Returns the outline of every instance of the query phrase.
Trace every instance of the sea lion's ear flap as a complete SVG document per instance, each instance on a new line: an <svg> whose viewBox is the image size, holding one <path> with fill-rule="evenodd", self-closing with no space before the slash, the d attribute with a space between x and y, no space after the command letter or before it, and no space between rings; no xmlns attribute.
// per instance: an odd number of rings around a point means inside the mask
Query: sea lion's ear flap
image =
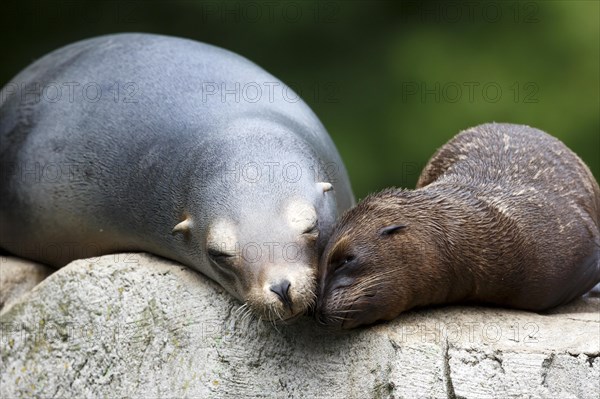
<svg viewBox="0 0 600 399"><path fill-rule="evenodd" d="M322 191L324 193L333 190L333 187L331 183L325 182L318 182L317 185Z"/></svg>
<svg viewBox="0 0 600 399"><path fill-rule="evenodd" d="M186 234L189 233L192 226L192 222L190 218L188 217L183 221L177 224L173 229L171 233L173 235L180 233Z"/></svg>
<svg viewBox="0 0 600 399"><path fill-rule="evenodd" d="M384 236L388 236L396 233L407 228L408 226L403 224L399 224L397 225L393 225L387 226L383 228L379 231L380 235Z"/></svg>

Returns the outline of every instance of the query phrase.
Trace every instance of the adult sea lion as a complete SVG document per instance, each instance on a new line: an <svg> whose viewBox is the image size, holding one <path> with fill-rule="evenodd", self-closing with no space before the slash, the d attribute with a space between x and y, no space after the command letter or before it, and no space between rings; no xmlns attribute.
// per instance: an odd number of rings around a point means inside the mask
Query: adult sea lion
<svg viewBox="0 0 600 399"><path fill-rule="evenodd" d="M600 189L588 167L560 141L541 131L530 127L510 124L484 124L460 133L437 151L421 173L416 190L389 189L367 197L342 217L327 245L320 264L317 314L319 321L332 328L349 328L395 318L402 312L417 306L462 302L478 302L535 311L541 311L567 302L583 294L600 281Z"/></svg>
<svg viewBox="0 0 600 399"><path fill-rule="evenodd" d="M212 278L262 317L272 320L287 320L303 313L314 303L317 261L339 213L352 205L354 201L346 172L335 146L317 117L297 95L280 81L241 56L213 46L185 39L147 34L116 34L80 41L50 53L26 68L2 89L0 101L0 160L3 168L0 179L0 246L11 253L59 267L74 259L124 251L146 251L181 262Z"/></svg>

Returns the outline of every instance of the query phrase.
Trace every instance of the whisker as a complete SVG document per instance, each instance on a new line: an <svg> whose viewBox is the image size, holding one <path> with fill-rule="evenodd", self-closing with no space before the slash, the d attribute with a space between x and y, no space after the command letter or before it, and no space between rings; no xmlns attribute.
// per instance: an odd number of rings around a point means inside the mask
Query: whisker
<svg viewBox="0 0 600 399"><path fill-rule="evenodd" d="M282 334L281 333L277 327L276 319L275 316L278 316L277 310L272 306L270 306L269 309L269 314L271 319L271 323L276 331L280 334Z"/></svg>
<svg viewBox="0 0 600 399"><path fill-rule="evenodd" d="M235 309L232 313L234 317L238 318L243 312L247 307L248 306L247 303L245 303Z"/></svg>
<svg viewBox="0 0 600 399"><path fill-rule="evenodd" d="M254 312L248 307L247 306L243 314L242 315L242 321L250 323L250 322L255 316Z"/></svg>

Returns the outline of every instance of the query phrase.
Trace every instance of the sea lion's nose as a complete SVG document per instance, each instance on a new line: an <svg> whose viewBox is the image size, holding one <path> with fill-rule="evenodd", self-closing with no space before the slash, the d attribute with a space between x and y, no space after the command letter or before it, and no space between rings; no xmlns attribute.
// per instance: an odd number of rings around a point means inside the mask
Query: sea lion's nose
<svg viewBox="0 0 600 399"><path fill-rule="evenodd" d="M292 302L289 296L289 290L291 283L287 280L282 280L281 282L274 284L270 287L270 290L277 295L282 302L291 310L292 308Z"/></svg>

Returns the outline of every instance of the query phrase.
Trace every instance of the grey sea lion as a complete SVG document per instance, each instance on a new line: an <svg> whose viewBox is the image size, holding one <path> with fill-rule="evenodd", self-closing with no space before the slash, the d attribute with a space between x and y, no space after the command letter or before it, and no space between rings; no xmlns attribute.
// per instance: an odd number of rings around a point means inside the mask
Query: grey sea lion
<svg viewBox="0 0 600 399"><path fill-rule="evenodd" d="M80 41L50 53L27 67L2 89L0 101L0 159L2 166L0 181L0 246L8 252L58 267L74 259L124 251L145 251L181 262L218 282L262 317L272 320L288 320L303 313L314 303L317 261L339 213L353 205L353 198L347 174L335 146L317 117L291 89L253 63L224 49L186 39L148 34L116 34Z"/></svg>
<svg viewBox="0 0 600 399"><path fill-rule="evenodd" d="M389 189L367 197L343 216L333 233L322 257L319 272L320 292L316 311L319 321L332 328L351 328L393 318L413 307L462 302L477 302L535 311L542 311L567 302L585 293L600 281L600 190L591 172L575 153L554 137L531 127L508 124L485 124L462 132L437 151L422 172L415 190Z"/></svg>

